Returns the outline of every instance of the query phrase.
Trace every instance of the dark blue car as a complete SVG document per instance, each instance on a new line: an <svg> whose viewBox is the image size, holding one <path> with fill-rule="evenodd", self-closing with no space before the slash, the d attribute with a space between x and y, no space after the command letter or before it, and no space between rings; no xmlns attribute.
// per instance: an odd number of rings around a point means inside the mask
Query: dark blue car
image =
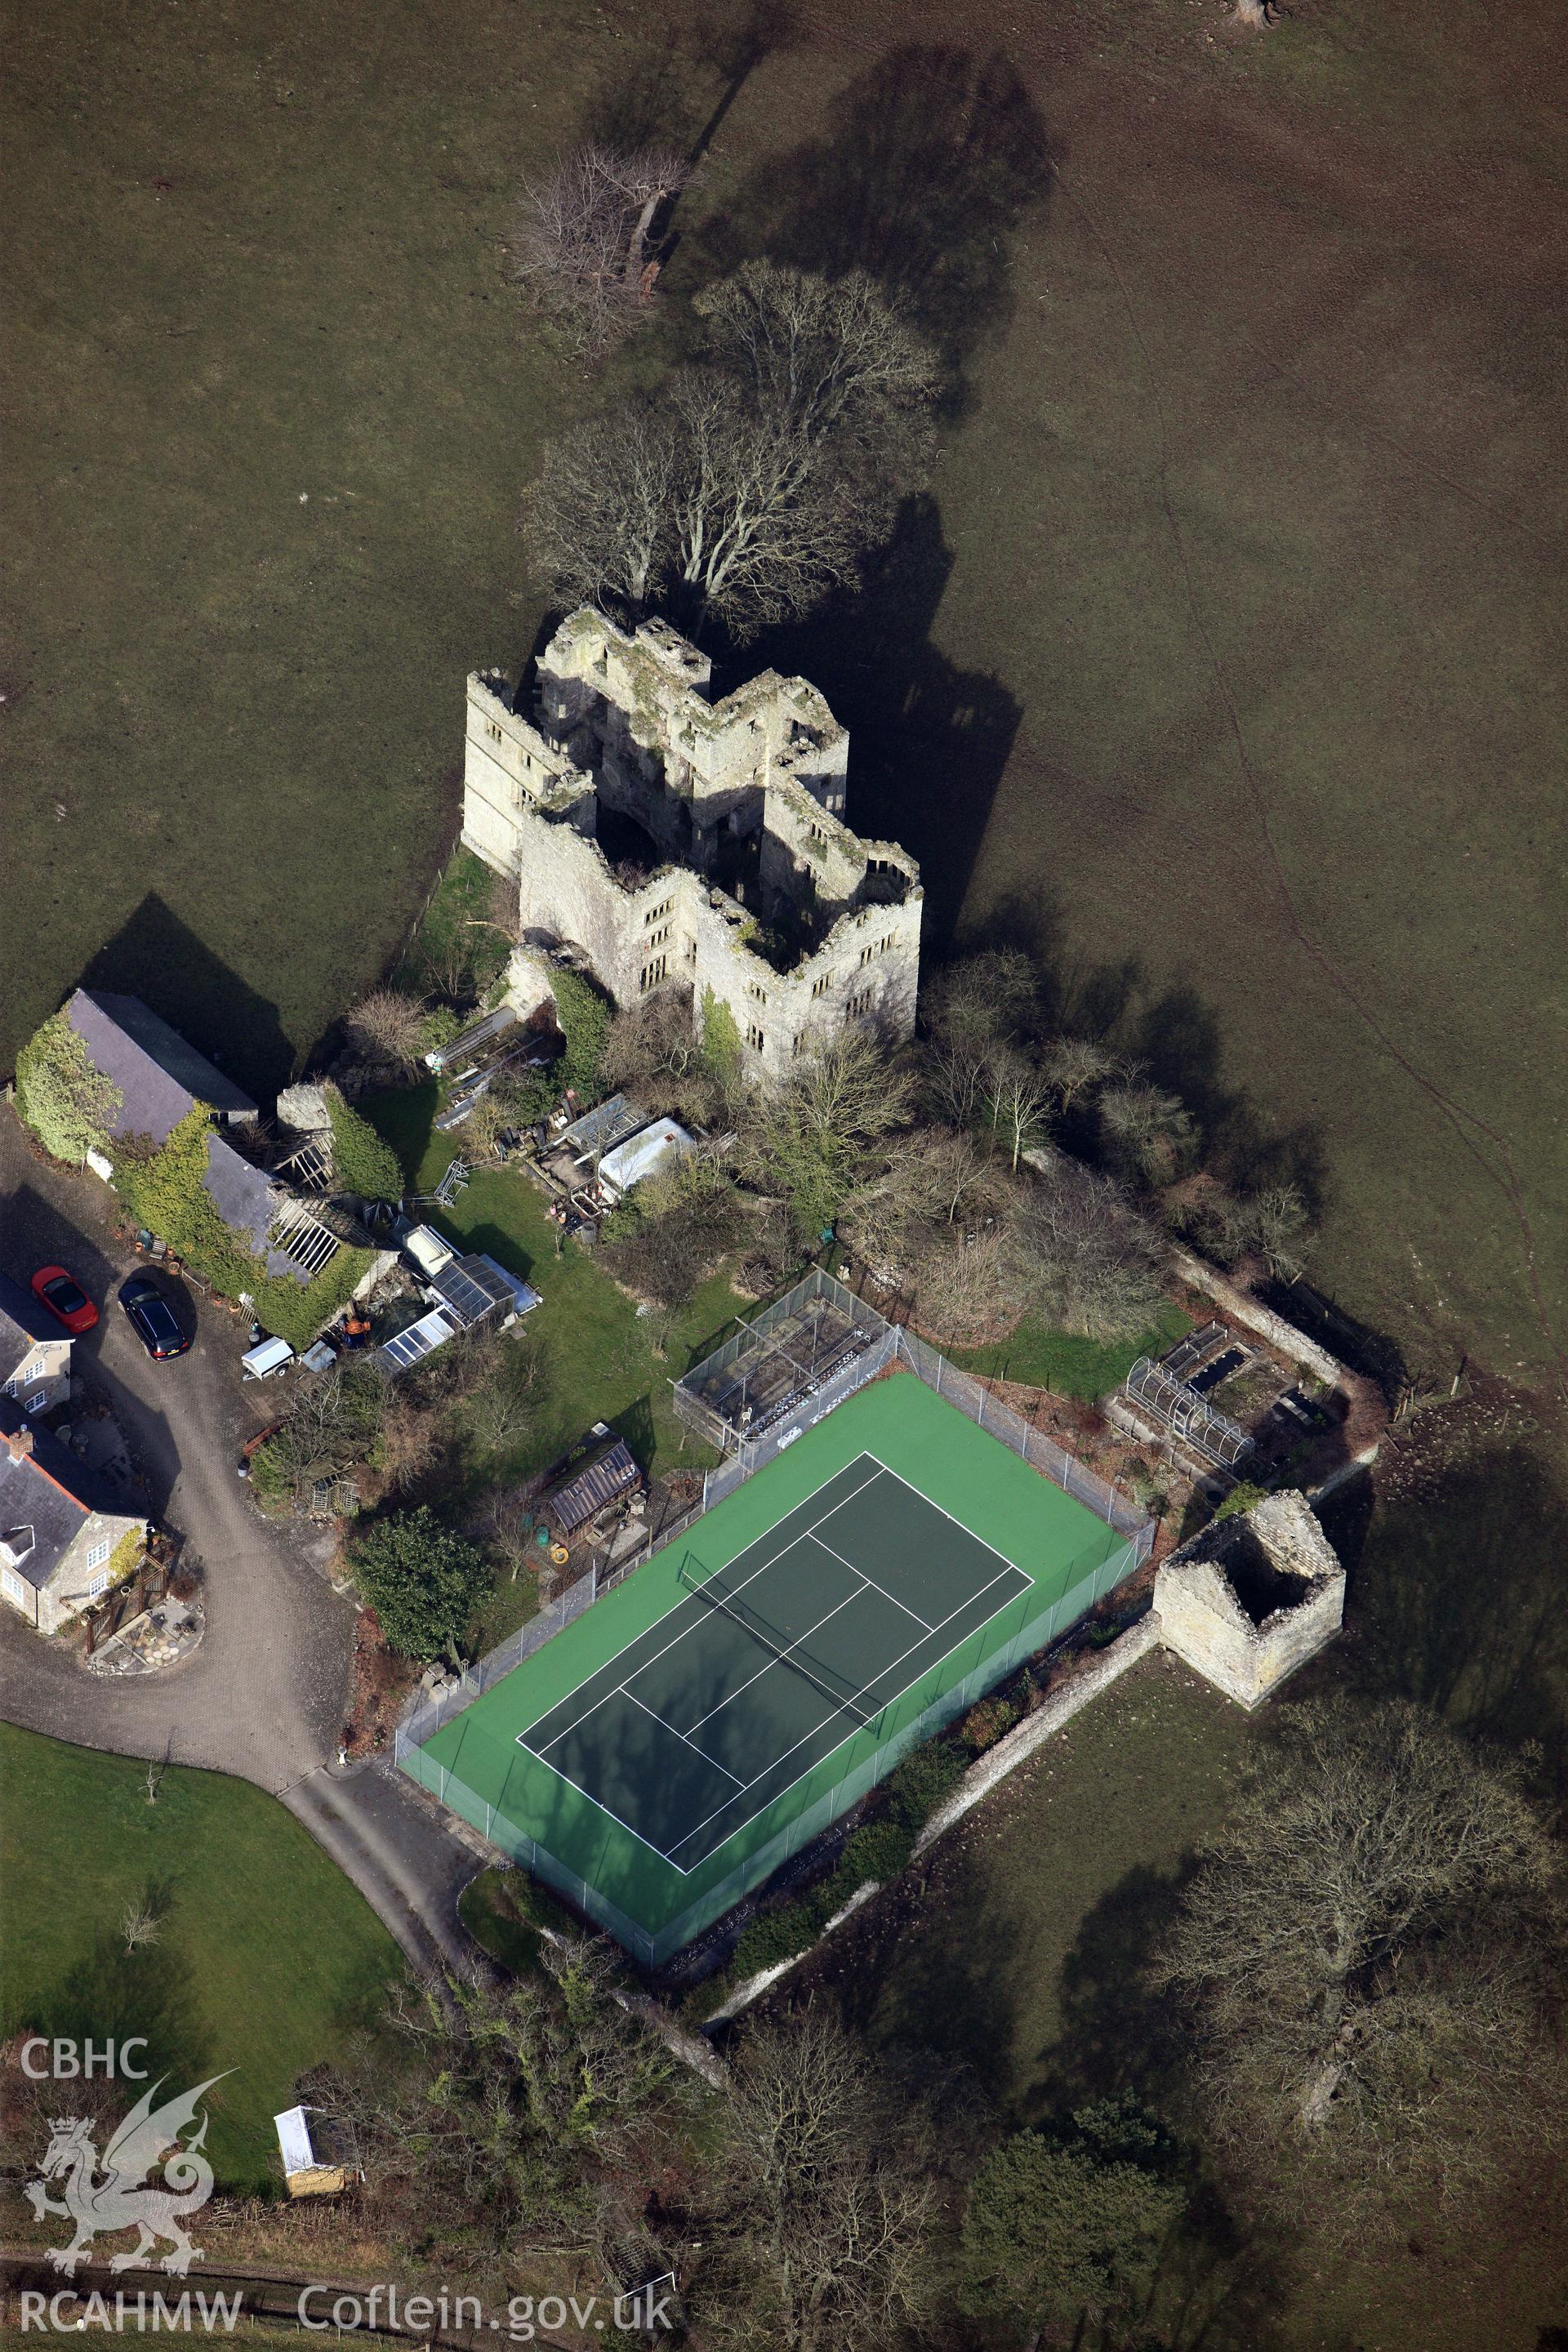
<svg viewBox="0 0 1568 2352"><path fill-rule="evenodd" d="M157 1360L179 1357L189 1350L191 1344L165 1295L151 1278L139 1275L129 1278L121 1286L119 1299L139 1338L151 1356Z"/></svg>

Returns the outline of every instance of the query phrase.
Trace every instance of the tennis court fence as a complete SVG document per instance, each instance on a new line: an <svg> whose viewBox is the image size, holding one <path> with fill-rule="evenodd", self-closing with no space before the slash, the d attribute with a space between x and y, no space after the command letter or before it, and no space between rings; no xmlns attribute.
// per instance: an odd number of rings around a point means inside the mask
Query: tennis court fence
<svg viewBox="0 0 1568 2352"><path fill-rule="evenodd" d="M765 1430L743 1435L731 1425L725 1456L705 1475L702 1496L689 1513L660 1528L606 1575L595 1569L441 1692L415 1705L395 1734L394 1761L505 1853L601 1925L648 1969L659 1967L875 1787L910 1749L935 1736L1027 1658L1049 1645L1138 1569L1152 1548L1154 1526L1124 1495L910 1330L892 1325L819 1269L765 1314L773 1328L824 1299L849 1329L830 1369L818 1369ZM585 1612L605 1591L640 1565L651 1549L669 1545L854 1391L900 1365L1079 1501L1121 1539L1062 1596L1022 1624L1006 1644L895 1730L828 1790L676 1919L651 1935L424 1750L436 1732ZM728 1344L727 1364L755 1339L750 1325ZM697 1386L706 1366L686 1378Z"/></svg>
<svg viewBox="0 0 1568 2352"><path fill-rule="evenodd" d="M428 1754L405 1727L397 1734L396 1760L403 1769L506 1854L613 1935L643 1966L654 1969L664 1964L869 1792L910 1750L938 1734L1028 1657L1047 1646L1131 1573L1140 1556L1134 1538L1115 1549L1057 1601L1028 1619L1004 1647L982 1660L967 1676L940 1694L911 1719L900 1725L811 1804L702 1894L679 1916L651 1933Z"/></svg>

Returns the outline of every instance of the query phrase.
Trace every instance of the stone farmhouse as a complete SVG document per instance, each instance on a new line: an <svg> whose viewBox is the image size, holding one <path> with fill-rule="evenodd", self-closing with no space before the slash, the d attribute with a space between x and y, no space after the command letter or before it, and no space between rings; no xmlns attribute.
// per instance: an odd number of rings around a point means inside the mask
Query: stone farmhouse
<svg viewBox="0 0 1568 2352"><path fill-rule="evenodd" d="M28 1415L43 1413L68 1402L70 1392L71 1336L29 1291L0 1275L0 1379L5 1397L20 1404Z"/></svg>
<svg viewBox="0 0 1568 2352"><path fill-rule="evenodd" d="M13 1404L0 1399L0 1596L42 1633L52 1633L131 1572L144 1548L148 1533L146 1517L127 1512L120 1499L47 1432L28 1426Z"/></svg>
<svg viewBox="0 0 1568 2352"><path fill-rule="evenodd" d="M779 1080L794 1060L847 1024L864 1023L900 1041L914 1029L922 897L918 864L896 843L861 840L844 822L847 735L813 686L768 670L714 702L709 659L663 622L647 621L630 635L586 606L563 622L537 663L531 717L497 672L468 677L462 842L518 887L521 940L510 991L525 1010L539 999L539 953L579 955L622 1007L668 985L690 988L700 1025L721 1004L732 1017L751 1076Z"/></svg>

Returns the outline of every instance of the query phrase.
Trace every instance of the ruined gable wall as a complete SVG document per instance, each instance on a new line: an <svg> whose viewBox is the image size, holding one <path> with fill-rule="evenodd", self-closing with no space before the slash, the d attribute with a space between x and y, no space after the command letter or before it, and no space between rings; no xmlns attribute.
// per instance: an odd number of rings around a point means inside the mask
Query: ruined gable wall
<svg viewBox="0 0 1568 2352"><path fill-rule="evenodd" d="M918 866L896 844L861 843L827 805L842 796L848 739L815 688L766 672L713 707L703 698L707 660L663 625L646 623L634 638L586 608L563 624L539 663L539 728L519 713L491 678L468 679L463 843L518 883L521 928L536 945L574 945L622 1005L668 983L689 984L700 1010L709 992L733 1014L750 1076L781 1079L796 1058L847 1024L865 1022L900 1040L913 1032L922 903ZM829 914L844 909L824 945L789 973L778 973L746 944L752 916L703 877L704 829L735 809L763 828L763 878L794 899L811 896ZM637 816L671 863L637 891L620 886L595 837L600 788L605 803ZM902 876L902 903L866 905L879 863Z"/></svg>
<svg viewBox="0 0 1568 2352"><path fill-rule="evenodd" d="M799 1055L811 1052L845 1026L863 1022L900 1041L913 1033L922 898L917 888L902 906L858 909L843 917L822 947L789 973L781 974L741 943L735 929L700 921L698 956L693 973L700 1010L706 989L729 1006L746 1047L748 1070L776 1083L785 1077Z"/></svg>
<svg viewBox="0 0 1568 2352"><path fill-rule="evenodd" d="M575 808L579 829L592 831L592 782L512 709L494 680L471 673L467 683L462 843L504 876L519 873L521 813L538 805Z"/></svg>
<svg viewBox="0 0 1568 2352"><path fill-rule="evenodd" d="M1204 1531L1163 1563L1156 1572L1154 1603L1168 1647L1240 1705L1252 1709L1341 1629L1346 1580L1342 1569L1302 1496L1288 1492L1266 1499L1244 1517L1275 1567L1299 1579L1301 1600L1256 1625L1243 1609L1224 1571L1226 1553L1244 1523L1240 1518Z"/></svg>

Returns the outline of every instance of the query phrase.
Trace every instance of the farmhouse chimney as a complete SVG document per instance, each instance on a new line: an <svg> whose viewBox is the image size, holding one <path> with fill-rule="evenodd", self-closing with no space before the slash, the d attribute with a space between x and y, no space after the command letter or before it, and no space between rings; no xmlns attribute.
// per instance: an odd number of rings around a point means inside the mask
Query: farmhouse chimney
<svg viewBox="0 0 1568 2352"><path fill-rule="evenodd" d="M5 1442L11 1459L15 1462L20 1462L32 1455L34 1444L33 1433L30 1428L23 1428L13 1433L5 1433Z"/></svg>

